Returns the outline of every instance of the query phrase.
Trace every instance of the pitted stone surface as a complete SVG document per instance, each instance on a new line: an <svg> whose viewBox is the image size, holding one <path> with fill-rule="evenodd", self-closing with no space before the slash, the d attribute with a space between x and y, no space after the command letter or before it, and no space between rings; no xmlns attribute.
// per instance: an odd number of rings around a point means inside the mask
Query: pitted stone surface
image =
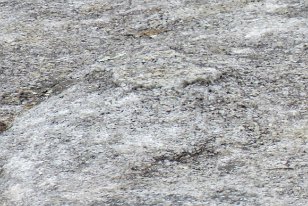
<svg viewBox="0 0 308 206"><path fill-rule="evenodd" d="M228 0L224 1L204 0L98 0L52 1L40 0L14 1L0 0L0 205L172 205L307 205L308 145L307 94L308 48L307 1L277 0Z"/></svg>

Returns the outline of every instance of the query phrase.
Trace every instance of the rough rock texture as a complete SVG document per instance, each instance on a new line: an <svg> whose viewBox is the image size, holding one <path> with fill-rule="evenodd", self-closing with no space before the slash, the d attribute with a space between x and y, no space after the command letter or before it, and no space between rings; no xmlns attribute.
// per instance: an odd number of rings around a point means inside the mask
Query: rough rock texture
<svg viewBox="0 0 308 206"><path fill-rule="evenodd" d="M23 205L28 206L57 205L265 205L306 205L308 200L308 121L307 117L308 103L307 88L308 66L308 4L306 0L124 0L0 0L0 206Z"/></svg>

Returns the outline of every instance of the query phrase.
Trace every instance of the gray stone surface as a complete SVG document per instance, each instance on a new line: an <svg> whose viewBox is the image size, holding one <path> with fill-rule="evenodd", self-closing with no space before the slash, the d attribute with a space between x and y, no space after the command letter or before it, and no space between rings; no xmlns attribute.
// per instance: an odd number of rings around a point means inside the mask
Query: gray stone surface
<svg viewBox="0 0 308 206"><path fill-rule="evenodd" d="M0 0L0 206L19 205L31 206L54 205L266 205L306 205L308 200L308 121L307 117L308 11L306 0L224 0L112 0Z"/></svg>

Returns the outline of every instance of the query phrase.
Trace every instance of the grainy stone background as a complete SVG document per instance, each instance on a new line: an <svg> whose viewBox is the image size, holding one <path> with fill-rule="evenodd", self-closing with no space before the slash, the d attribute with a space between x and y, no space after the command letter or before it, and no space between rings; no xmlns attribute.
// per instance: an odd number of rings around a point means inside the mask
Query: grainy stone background
<svg viewBox="0 0 308 206"><path fill-rule="evenodd" d="M307 120L308 4L306 0L126 0L0 0L0 206L23 205L28 206L57 205L268 205L306 205L308 200L308 124Z"/></svg>

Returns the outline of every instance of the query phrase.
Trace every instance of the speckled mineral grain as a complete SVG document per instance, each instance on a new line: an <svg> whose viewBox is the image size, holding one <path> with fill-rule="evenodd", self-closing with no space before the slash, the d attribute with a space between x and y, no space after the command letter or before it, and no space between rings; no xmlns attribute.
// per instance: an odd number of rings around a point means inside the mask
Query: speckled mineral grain
<svg viewBox="0 0 308 206"><path fill-rule="evenodd" d="M305 0L88 0L0 0L0 206L125 205L170 205L174 206L237 205L279 205L305 206L308 201L308 120L307 116L308 98L307 94L308 60L308 6Z"/></svg>

